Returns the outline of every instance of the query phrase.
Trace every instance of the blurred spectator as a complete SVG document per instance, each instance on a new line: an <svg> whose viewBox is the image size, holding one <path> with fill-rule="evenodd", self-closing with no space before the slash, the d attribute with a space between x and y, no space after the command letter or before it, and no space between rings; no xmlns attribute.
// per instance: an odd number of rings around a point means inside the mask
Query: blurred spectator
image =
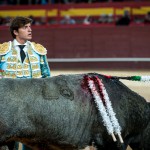
<svg viewBox="0 0 150 150"><path fill-rule="evenodd" d="M48 0L35 0L35 2L33 3L38 4L42 4L43 5L48 4Z"/></svg>
<svg viewBox="0 0 150 150"><path fill-rule="evenodd" d="M88 15L89 16L86 16L83 20L83 24L88 25L92 23L92 17Z"/></svg>
<svg viewBox="0 0 150 150"><path fill-rule="evenodd" d="M71 2L68 0L51 0L53 4L54 3L57 4L58 3L69 4Z"/></svg>
<svg viewBox="0 0 150 150"><path fill-rule="evenodd" d="M32 19L32 25L35 25L36 21L34 17L31 15L30 14L29 18Z"/></svg>
<svg viewBox="0 0 150 150"><path fill-rule="evenodd" d="M73 19L68 15L64 16L64 17L60 22L60 24L76 24L76 21Z"/></svg>
<svg viewBox="0 0 150 150"><path fill-rule="evenodd" d="M113 23L114 22L114 18L113 14L109 14L108 17L107 23L108 22L109 23Z"/></svg>
<svg viewBox="0 0 150 150"><path fill-rule="evenodd" d="M0 0L0 5L3 5L8 4L7 1L8 0Z"/></svg>
<svg viewBox="0 0 150 150"><path fill-rule="evenodd" d="M40 24L42 25L46 25L47 21L47 18L43 16L43 17L40 18Z"/></svg>
<svg viewBox="0 0 150 150"><path fill-rule="evenodd" d="M5 4L9 5L13 5L18 4L22 5L35 4L42 4L43 5L48 4L49 0L0 0L0 5L5 5ZM56 0L51 0L51 2L55 1Z"/></svg>
<svg viewBox="0 0 150 150"><path fill-rule="evenodd" d="M0 16L0 26L3 25L4 21L4 18Z"/></svg>
<svg viewBox="0 0 150 150"><path fill-rule="evenodd" d="M97 22L98 23L108 23L108 15L104 14L101 14L98 19Z"/></svg>
<svg viewBox="0 0 150 150"><path fill-rule="evenodd" d="M47 21L47 18L43 16L44 17L40 17L36 18L31 15L31 16L28 17L31 18L33 20L32 25L46 25Z"/></svg>
<svg viewBox="0 0 150 150"><path fill-rule="evenodd" d="M11 18L11 17L8 16L4 18L3 25L8 26L9 26Z"/></svg>
<svg viewBox="0 0 150 150"><path fill-rule="evenodd" d="M48 4L48 1L46 0L41 0L41 4L43 5Z"/></svg>
<svg viewBox="0 0 150 150"><path fill-rule="evenodd" d="M54 18L49 18L48 23L49 24L54 25L58 24L58 20Z"/></svg>
<svg viewBox="0 0 150 150"><path fill-rule="evenodd" d="M31 15L30 14L29 18L32 19L33 23L32 21L32 25L44 25L45 24L43 19L41 18L43 17L39 18L40 17L37 18Z"/></svg>
<svg viewBox="0 0 150 150"><path fill-rule="evenodd" d="M134 21L133 19L134 23L139 24L144 22L144 20L143 16L139 17L140 16L134 16Z"/></svg>
<svg viewBox="0 0 150 150"><path fill-rule="evenodd" d="M13 5L17 4L17 0L7 0L7 2L9 5Z"/></svg>
<svg viewBox="0 0 150 150"><path fill-rule="evenodd" d="M150 12L148 12L145 17L144 19L144 23L148 23L149 25L150 21Z"/></svg>
<svg viewBox="0 0 150 150"><path fill-rule="evenodd" d="M124 15L116 21L116 25L129 25L131 21L129 11L125 10L124 13Z"/></svg>
<svg viewBox="0 0 150 150"><path fill-rule="evenodd" d="M21 5L28 5L29 4L28 0L20 0L19 3Z"/></svg>

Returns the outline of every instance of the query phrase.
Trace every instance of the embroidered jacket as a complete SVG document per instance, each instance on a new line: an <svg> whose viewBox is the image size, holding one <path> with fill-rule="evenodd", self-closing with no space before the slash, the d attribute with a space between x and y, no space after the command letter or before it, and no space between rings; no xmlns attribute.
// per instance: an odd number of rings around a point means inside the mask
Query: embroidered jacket
<svg viewBox="0 0 150 150"><path fill-rule="evenodd" d="M29 47L27 51L26 57L23 63L18 58L18 51L14 49L13 42L9 41L11 42L6 42L2 44L0 44L0 76L2 76L5 78L41 78L50 77L50 71L47 60L46 56L47 52L45 48L41 45L33 42L29 42L28 40Z"/></svg>

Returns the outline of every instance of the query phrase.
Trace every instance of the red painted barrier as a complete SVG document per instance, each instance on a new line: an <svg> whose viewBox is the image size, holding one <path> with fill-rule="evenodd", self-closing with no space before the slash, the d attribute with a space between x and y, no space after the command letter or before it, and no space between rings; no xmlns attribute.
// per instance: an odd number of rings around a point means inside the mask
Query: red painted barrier
<svg viewBox="0 0 150 150"><path fill-rule="evenodd" d="M113 58L135 57L146 58L150 57L150 26L131 26L121 27L113 25L111 26L85 26L72 26L50 27L33 27L33 40L44 45L48 51L48 58L105 58L103 57ZM0 29L0 38L0 43L11 40L11 37L9 33L8 28ZM144 63L133 62L132 65L130 63L126 63L124 67L134 68L134 66L137 65L135 68L141 68L145 69L150 67L150 62ZM56 67L63 67L67 66L70 67L74 64L74 67L81 67L83 66L90 67L90 65L84 65L84 63L70 63L71 64L63 63L51 63ZM98 64L103 68L104 66L110 67L115 65L121 68L121 63L115 63L109 63L109 65L103 65L107 63L98 63L93 66L94 63L90 63L93 67L97 67Z"/></svg>

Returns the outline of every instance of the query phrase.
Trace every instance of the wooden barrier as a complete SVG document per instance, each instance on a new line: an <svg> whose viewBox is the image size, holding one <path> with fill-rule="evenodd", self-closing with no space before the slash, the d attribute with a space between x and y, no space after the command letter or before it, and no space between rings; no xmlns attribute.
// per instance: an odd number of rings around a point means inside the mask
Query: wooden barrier
<svg viewBox="0 0 150 150"><path fill-rule="evenodd" d="M42 26L40 27L33 27L33 40L44 45L48 51L48 58L107 58L150 58L150 36L149 34L150 30L150 26L132 26L121 27L112 25L110 26L83 26L85 25L79 26L69 26L65 25L67 26L51 27ZM97 62L92 62L74 62L70 63L62 62L50 62L52 67L56 68L80 67L88 67L94 68L92 67L96 67L106 68L104 67L113 68L137 68L150 69L150 61L144 62L146 61L140 62L136 61L132 62L120 62L116 61L108 62L101 61ZM0 43L11 40L12 39L9 33L8 28L4 27L4 29L0 28L0 38Z"/></svg>

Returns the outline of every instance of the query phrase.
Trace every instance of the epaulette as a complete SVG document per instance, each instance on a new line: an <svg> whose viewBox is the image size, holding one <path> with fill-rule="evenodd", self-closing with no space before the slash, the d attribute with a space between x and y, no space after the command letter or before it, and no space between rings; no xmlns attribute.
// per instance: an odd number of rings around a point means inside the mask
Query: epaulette
<svg viewBox="0 0 150 150"><path fill-rule="evenodd" d="M34 42L30 42L34 45L35 50L34 48L34 51L41 55L46 55L47 54L47 50L40 44Z"/></svg>
<svg viewBox="0 0 150 150"><path fill-rule="evenodd" d="M9 51L9 42L4 42L6 43L0 44L0 55L4 55L8 53Z"/></svg>

